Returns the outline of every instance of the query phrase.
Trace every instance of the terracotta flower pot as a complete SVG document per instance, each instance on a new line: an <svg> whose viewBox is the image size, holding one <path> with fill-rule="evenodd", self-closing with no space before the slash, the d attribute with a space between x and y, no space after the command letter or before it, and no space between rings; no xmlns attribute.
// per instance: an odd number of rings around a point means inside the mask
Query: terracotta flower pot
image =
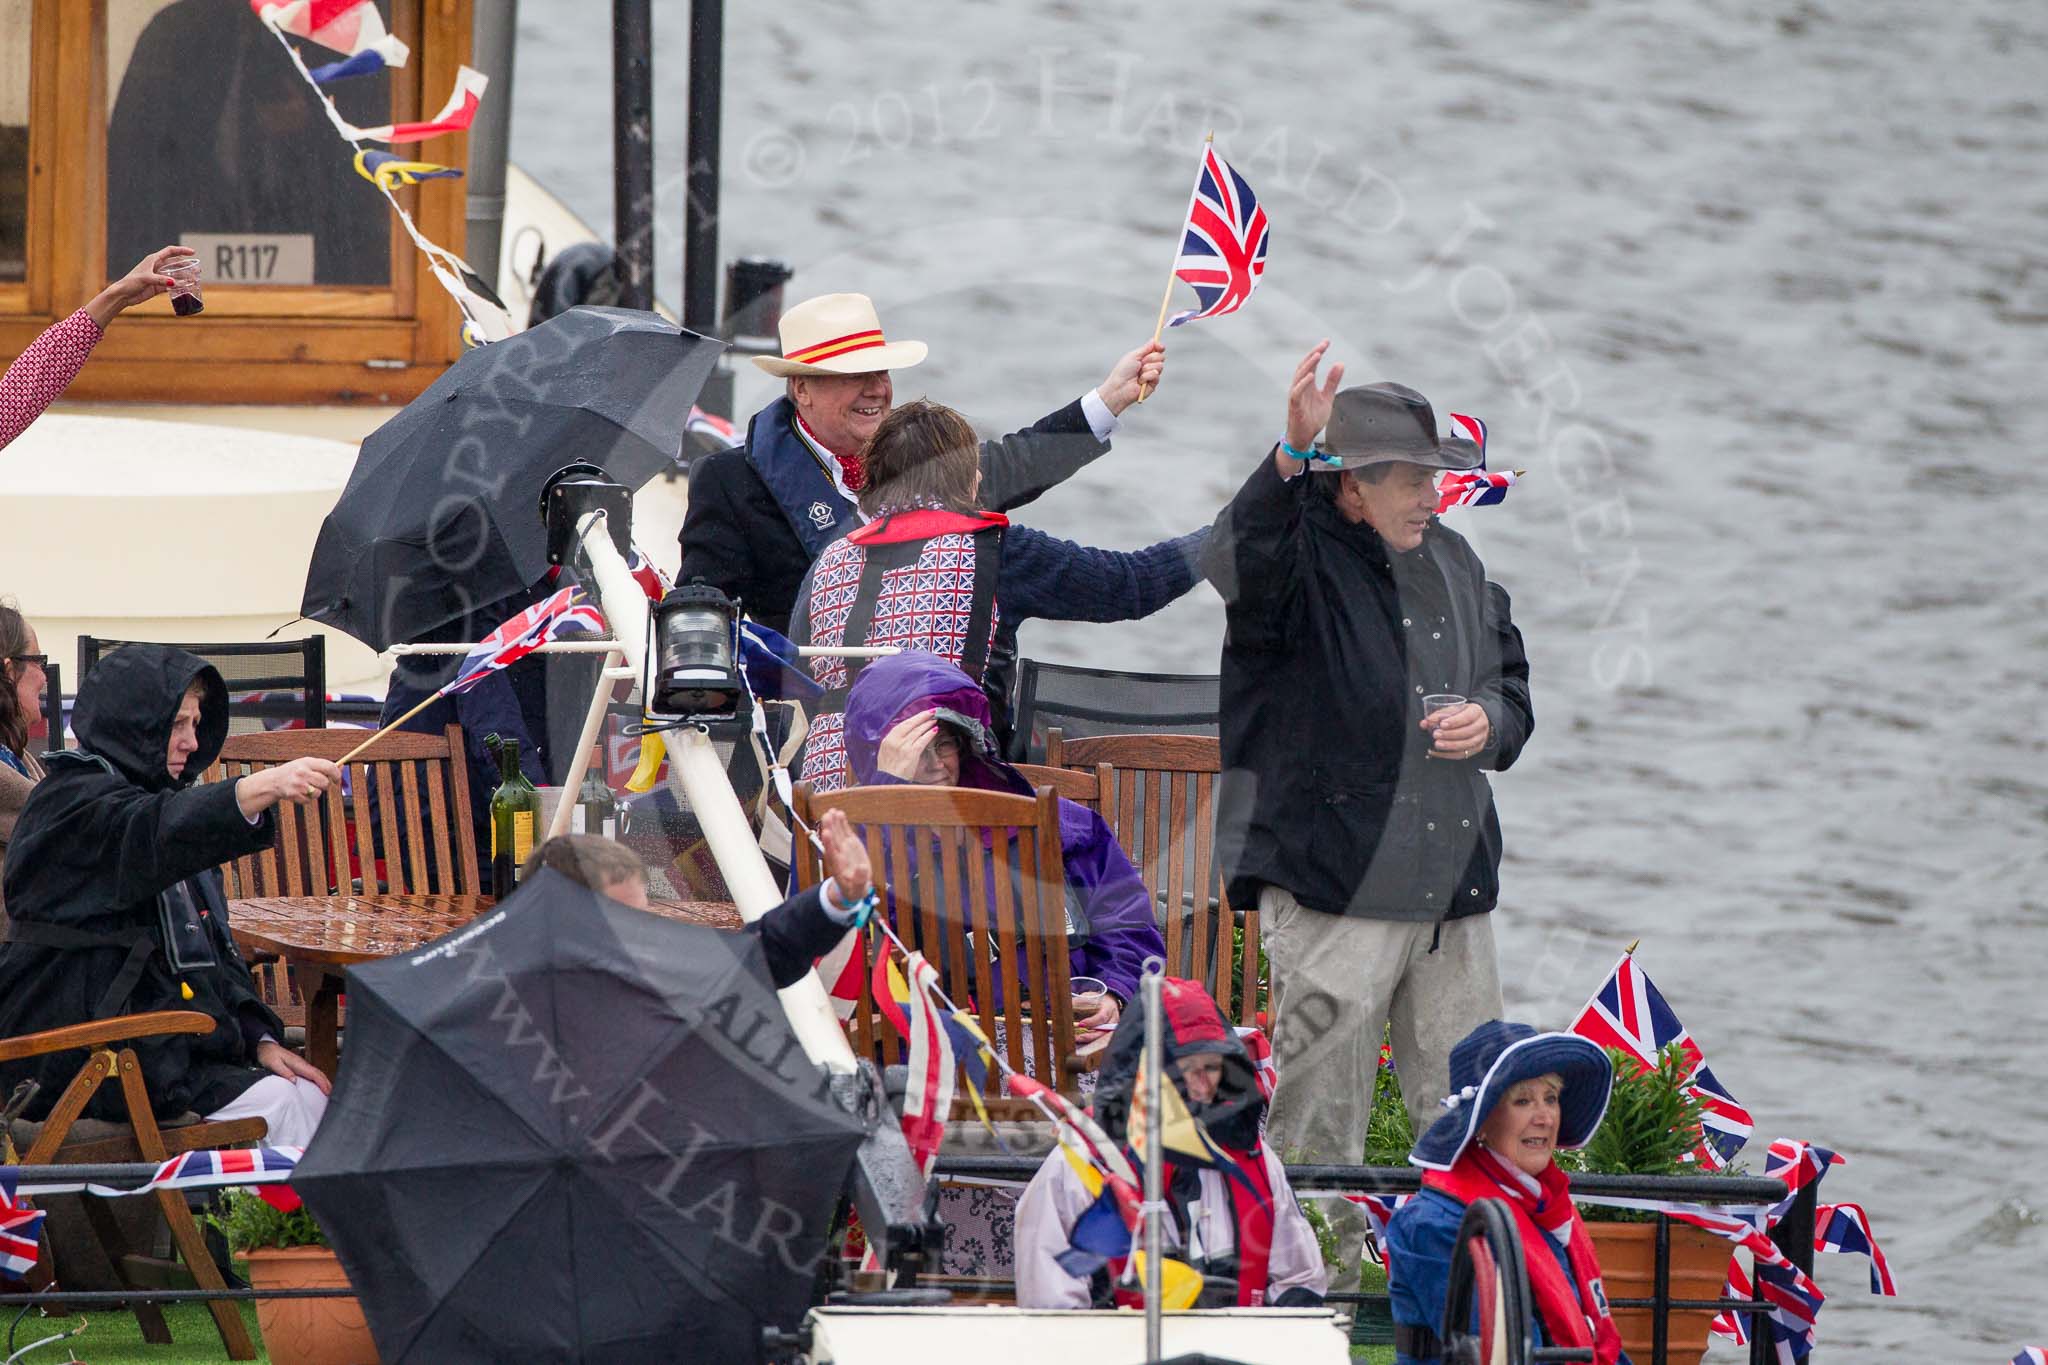
<svg viewBox="0 0 2048 1365"><path fill-rule="evenodd" d="M1654 1297L1656 1224L1587 1221L1609 1299ZM1706 1300L1721 1297L1732 1244L1699 1228L1674 1222L1670 1226L1669 1296L1674 1299ZM1667 1365L1697 1365L1706 1349L1713 1312L1673 1310L1668 1316ZM1630 1357L1640 1362L1651 1361L1653 1310L1646 1308L1614 1310L1614 1318Z"/></svg>
<svg viewBox="0 0 2048 1365"><path fill-rule="evenodd" d="M274 1365L376 1365L378 1357L357 1298L258 1299L256 1313L264 1344ZM285 1248L259 1248L246 1253L248 1278L256 1290L350 1287L335 1253L322 1245Z"/></svg>

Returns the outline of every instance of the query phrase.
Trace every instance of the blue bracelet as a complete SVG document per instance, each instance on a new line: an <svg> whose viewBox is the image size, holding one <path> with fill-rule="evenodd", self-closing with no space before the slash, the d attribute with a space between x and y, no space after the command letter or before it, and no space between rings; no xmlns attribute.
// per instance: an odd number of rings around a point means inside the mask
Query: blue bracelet
<svg viewBox="0 0 2048 1365"><path fill-rule="evenodd" d="M847 906L846 910L850 917L850 927L857 930L864 927L879 904L879 897L876 889L872 884L864 895Z"/></svg>
<svg viewBox="0 0 2048 1365"><path fill-rule="evenodd" d="M1279 444L1280 451L1289 457L1305 463L1316 463L1334 466L1341 465L1341 458L1311 449L1307 451L1295 450L1283 436Z"/></svg>

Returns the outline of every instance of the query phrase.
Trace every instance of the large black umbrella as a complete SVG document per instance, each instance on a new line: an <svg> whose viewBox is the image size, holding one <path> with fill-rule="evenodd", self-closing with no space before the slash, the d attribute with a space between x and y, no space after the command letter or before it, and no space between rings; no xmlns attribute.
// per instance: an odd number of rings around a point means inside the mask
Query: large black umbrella
<svg viewBox="0 0 2048 1365"><path fill-rule="evenodd" d="M301 610L378 648L416 639L530 586L546 571L546 536L537 508L547 476L573 461L590 461L633 490L676 461L691 408L724 344L678 328L650 312L581 306L507 339L472 350L363 443L351 476L316 540Z"/></svg>
<svg viewBox="0 0 2048 1365"><path fill-rule="evenodd" d="M666 1361L753 1362L764 1325L793 1329L803 1314L833 1212L865 1127L831 1098L824 1072L807 1061L776 999L756 935L719 932L625 907L546 870L480 921L419 951L350 970L347 1045L328 1113L292 1182L328 1234L361 1299L383 1361Z"/></svg>

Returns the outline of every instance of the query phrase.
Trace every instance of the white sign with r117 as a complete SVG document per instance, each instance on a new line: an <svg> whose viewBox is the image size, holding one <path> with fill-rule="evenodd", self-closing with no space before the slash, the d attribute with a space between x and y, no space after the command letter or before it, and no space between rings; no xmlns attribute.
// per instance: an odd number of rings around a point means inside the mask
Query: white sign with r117
<svg viewBox="0 0 2048 1365"><path fill-rule="evenodd" d="M213 234L184 233L178 242L195 251L206 284L247 284L308 285L314 283L314 240L312 234L269 234L259 233Z"/></svg>

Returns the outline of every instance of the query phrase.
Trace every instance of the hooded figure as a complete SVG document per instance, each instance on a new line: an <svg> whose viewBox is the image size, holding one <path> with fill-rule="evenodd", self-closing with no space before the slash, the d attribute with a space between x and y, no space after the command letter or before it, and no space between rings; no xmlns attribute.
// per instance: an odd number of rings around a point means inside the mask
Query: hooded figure
<svg viewBox="0 0 2048 1365"><path fill-rule="evenodd" d="M1164 1181L1170 1217L1163 1225L1163 1241L1198 1273L1235 1282L1234 1295L1211 1283L1200 1306L1319 1307L1328 1286L1316 1236L1295 1200L1278 1154L1260 1140L1265 1104L1250 1055L1211 997L1195 982L1169 978L1163 982L1163 1048L1168 1074L1193 1115L1238 1168L1233 1174L1170 1159ZM1094 1202L1065 1153L1056 1147L1033 1178L1016 1208L1015 1243L1017 1302L1024 1308L1089 1308L1142 1303L1118 1285L1123 1259L1114 1258L1087 1274L1076 1274L1058 1258L1070 1250L1075 1224ZM1094 1095L1094 1117L1110 1138L1128 1149L1131 1096L1144 1046L1144 1007L1140 997L1112 1037Z"/></svg>
<svg viewBox="0 0 2048 1365"><path fill-rule="evenodd" d="M262 1001L229 933L218 863L268 847L275 830L270 808L281 796L326 786L306 775L333 765L304 759L235 781L194 785L222 749L228 728L228 698L221 675L201 658L167 646L134 643L107 655L84 681L73 716L79 749L49 755L47 777L32 791L17 824L4 871L10 930L0 949L0 1038L159 1009L202 1011L218 1023L213 1033L133 1041L155 1111L162 1116L222 1110L271 1073L256 1062L259 1044L283 1036L282 1023ZM0 1064L0 1092L32 1078L42 1086L25 1113L45 1117L87 1055L78 1050ZM172 773L173 736L188 690L197 692L196 744ZM101 1086L85 1111L91 1117L125 1121L119 1086Z"/></svg>
<svg viewBox="0 0 2048 1365"><path fill-rule="evenodd" d="M939 719L930 743L948 742L957 753L957 766L919 780L1031 796L1032 784L1001 758L985 693L962 669L932 654L908 651L872 661L860 674L849 693L845 713L846 758L859 785L911 781L907 775L882 771L880 753L885 738L900 724L930 711ZM1148 890L1100 815L1064 798L1059 803L1072 974L1095 977L1107 985L1117 1011L1132 997L1145 958L1166 954ZM1105 1007L1106 1019L1076 1021L1090 1028L1114 1027L1116 1015Z"/></svg>

